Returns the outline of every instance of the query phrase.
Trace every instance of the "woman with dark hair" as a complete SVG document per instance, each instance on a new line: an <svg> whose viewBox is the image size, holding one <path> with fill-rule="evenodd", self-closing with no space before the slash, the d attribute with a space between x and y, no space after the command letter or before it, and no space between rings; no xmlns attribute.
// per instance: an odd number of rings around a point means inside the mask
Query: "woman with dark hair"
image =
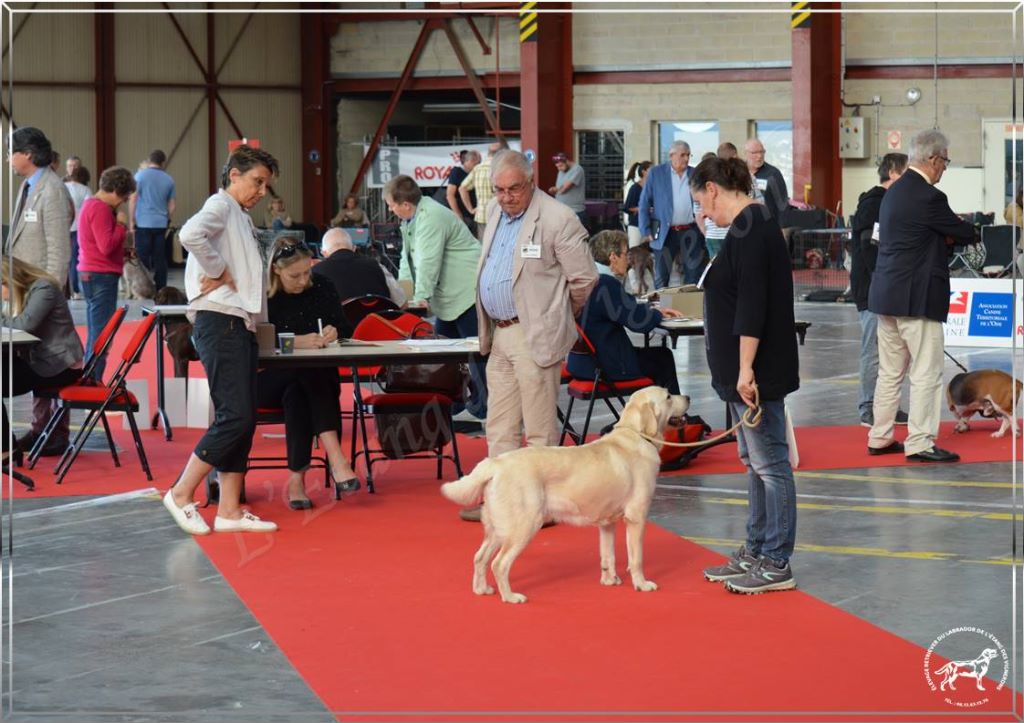
<svg viewBox="0 0 1024 723"><path fill-rule="evenodd" d="M330 220L330 227L365 227L369 225L367 217L365 213L359 206L359 197L355 194L350 192L345 198L343 202L343 206L335 217Z"/></svg>
<svg viewBox="0 0 1024 723"><path fill-rule="evenodd" d="M601 368L603 379L617 381L647 377L674 394L679 394L680 390L672 351L666 347L635 348L626 332L627 329L640 333L647 333L660 325L663 318L681 317L682 313L670 308L659 310L645 304L638 303L624 288L619 278L625 275L628 263L627 236L621 231L604 230L598 233L590 241L590 246L599 274L598 281L590 295L581 315L581 325L596 350L596 357L582 354L568 354L567 369L576 378L593 380L596 372L595 363Z"/></svg>
<svg viewBox="0 0 1024 723"><path fill-rule="evenodd" d="M744 162L737 159L710 158L698 164L691 179L691 192L707 217L730 230L704 278L706 347L713 388L730 407L734 419L739 419L759 401L763 416L757 426L738 429L738 454L748 470L749 510L746 542L724 565L704 569L706 579L725 582L729 591L747 594L796 588L789 560L795 544L796 518L795 488L786 433L785 396L799 388L798 359L794 330L793 287L789 255L782 232L765 207L750 199L751 176Z"/></svg>
<svg viewBox="0 0 1024 723"><path fill-rule="evenodd" d="M628 216L627 231L629 242L629 249L638 246L642 243L638 217L640 197L646 182L647 175L652 164L649 160L634 164L630 178L634 181L629 187L623 205L623 209Z"/></svg>
<svg viewBox="0 0 1024 723"><path fill-rule="evenodd" d="M191 534L209 534L210 528L199 514L193 498L196 489L213 469L218 471L220 494L214 530L228 532L270 532L278 527L240 507L240 496L255 427L258 350L254 328L263 315L265 299L265 271L254 224L248 212L268 193L268 185L278 172L278 161L266 151L242 144L231 153L221 175L221 189L207 200L202 209L184 224L178 237L189 254L185 272L185 286L196 349L206 372L215 412L214 421L194 449L180 477L164 497L163 503L181 529Z"/></svg>
<svg viewBox="0 0 1024 723"><path fill-rule="evenodd" d="M313 507L304 487L305 473L310 464L312 440L318 438L327 456L336 493L354 492L361 486L340 446L340 386L336 369L331 368L301 369L263 370L258 375L257 399L259 407L281 407L284 411L286 443L289 473L286 495L290 509L303 510ZM337 291L329 278L311 273L311 253L304 245L286 237L276 241L271 257L268 297L268 315L277 332L295 333L295 348L322 348L337 341L339 329L345 324Z"/></svg>
<svg viewBox="0 0 1024 723"><path fill-rule="evenodd" d="M123 271L128 217L124 210L118 210L135 191L136 185L130 170L122 167L110 167L101 174L97 192L83 203L78 219L78 275L87 306L87 353L91 356L94 342L116 309L119 281ZM95 367L93 378L101 382L106 360L99 360Z"/></svg>

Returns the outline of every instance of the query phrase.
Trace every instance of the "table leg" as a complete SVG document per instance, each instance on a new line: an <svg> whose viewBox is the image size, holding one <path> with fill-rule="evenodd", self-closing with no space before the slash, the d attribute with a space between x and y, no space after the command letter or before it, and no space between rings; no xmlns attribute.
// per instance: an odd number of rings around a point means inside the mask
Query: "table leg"
<svg viewBox="0 0 1024 723"><path fill-rule="evenodd" d="M151 421L151 429L157 429L158 421L162 421L165 434L165 440L170 441L172 437L172 431L165 408L164 369L163 357L164 339L164 320L159 316L156 325L156 356L157 410Z"/></svg>

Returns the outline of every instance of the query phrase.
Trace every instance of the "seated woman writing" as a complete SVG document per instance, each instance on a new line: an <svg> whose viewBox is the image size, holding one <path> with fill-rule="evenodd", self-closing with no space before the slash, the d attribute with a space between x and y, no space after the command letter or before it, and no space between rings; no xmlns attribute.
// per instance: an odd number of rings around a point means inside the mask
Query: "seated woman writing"
<svg viewBox="0 0 1024 723"><path fill-rule="evenodd" d="M38 343L18 346L11 362L10 376L4 368L2 392L4 398L21 395L31 391L68 386L78 381L82 373L83 345L76 331L66 299L57 281L43 270L16 258L4 256L0 262L0 277L2 281L2 296L8 310L3 319L3 325L31 333L40 339ZM54 431L52 439L43 449L43 455L60 455L68 445L68 414ZM19 440L18 449L26 452L42 431L41 426ZM2 437L5 445L9 420L4 407Z"/></svg>
<svg viewBox="0 0 1024 723"><path fill-rule="evenodd" d="M680 394L673 353L666 347L636 348L630 340L625 329L640 333L649 332L661 324L663 317L682 317L681 313L673 309L657 310L648 305L639 303L624 288L620 279L628 270L628 237L624 232L607 230L598 233L589 242L599 273L598 281L590 296L581 316L581 325L596 350L596 362L602 370L602 379L616 381L647 377L673 394ZM569 354L568 371L576 378L593 380L595 373L595 357L583 354Z"/></svg>
<svg viewBox="0 0 1024 723"><path fill-rule="evenodd" d="M287 454L289 472L287 494L290 508L297 510L310 509L312 504L305 492L304 478L311 459L311 444L316 436L327 455L332 478L337 492L354 492L361 486L340 446L340 386L336 370L332 368L318 369L260 370L257 379L257 402L259 407L281 407L284 411ZM311 255L306 246L291 239L281 239L276 242L271 256L268 304L269 321L274 324L277 333L294 332L296 349L321 348L338 340L337 329L344 324L340 300L331 281L325 277L311 274Z"/></svg>

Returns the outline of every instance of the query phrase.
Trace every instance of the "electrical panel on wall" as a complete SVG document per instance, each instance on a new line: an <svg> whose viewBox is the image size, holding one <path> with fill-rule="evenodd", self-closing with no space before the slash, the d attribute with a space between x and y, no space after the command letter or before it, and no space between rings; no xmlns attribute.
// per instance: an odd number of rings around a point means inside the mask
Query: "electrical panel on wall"
<svg viewBox="0 0 1024 723"><path fill-rule="evenodd" d="M863 159L868 157L868 142L866 130L866 118L857 116L845 117L839 119L839 157L845 159Z"/></svg>

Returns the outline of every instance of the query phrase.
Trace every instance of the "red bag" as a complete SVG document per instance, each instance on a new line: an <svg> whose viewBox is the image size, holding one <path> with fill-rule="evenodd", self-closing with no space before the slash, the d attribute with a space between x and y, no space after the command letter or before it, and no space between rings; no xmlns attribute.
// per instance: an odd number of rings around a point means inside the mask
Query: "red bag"
<svg viewBox="0 0 1024 723"><path fill-rule="evenodd" d="M692 443L702 441L711 433L711 427L699 416L684 415L684 423L680 426L671 426L666 428L664 438L667 442L684 443ZM678 447L665 445L659 452L662 465L662 471L671 471L683 468L706 447Z"/></svg>

